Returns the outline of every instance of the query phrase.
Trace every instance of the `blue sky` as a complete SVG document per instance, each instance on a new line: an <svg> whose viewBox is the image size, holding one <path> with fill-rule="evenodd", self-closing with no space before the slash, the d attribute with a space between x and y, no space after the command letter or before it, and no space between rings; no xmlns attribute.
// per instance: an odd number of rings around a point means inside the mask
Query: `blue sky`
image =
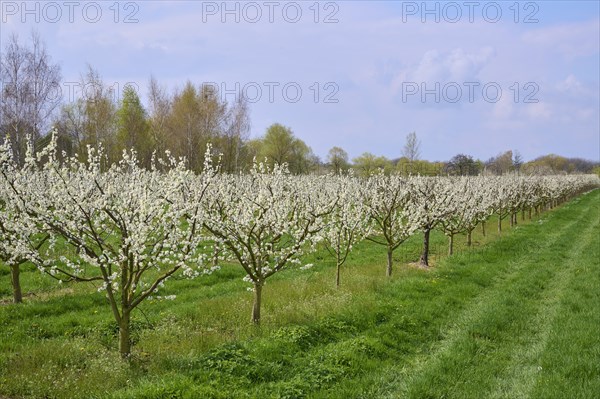
<svg viewBox="0 0 600 399"><path fill-rule="evenodd" d="M446 160L461 152L484 160L508 149L518 150L526 160L550 153L600 160L600 14L598 1L478 2L335 1L329 2L142 1L132 2L29 2L1 1L0 40L15 32L24 40L33 28L42 35L54 60L60 63L65 82L78 82L88 63L98 70L107 83L121 86L134 81L144 98L151 74L170 90L184 85L188 80L196 84L213 81L224 89L223 97L232 101L237 87L255 102L251 103L252 137L261 136L270 124L278 122L288 126L323 159L331 146L342 146L353 158L366 151L392 158L399 157L407 134L414 130L421 141L422 159ZM68 98L68 84L63 86Z"/></svg>

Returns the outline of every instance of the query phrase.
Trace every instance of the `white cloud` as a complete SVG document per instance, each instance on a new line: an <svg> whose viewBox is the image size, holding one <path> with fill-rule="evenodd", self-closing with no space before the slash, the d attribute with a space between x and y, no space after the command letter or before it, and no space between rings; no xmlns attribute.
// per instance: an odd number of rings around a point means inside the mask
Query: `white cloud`
<svg viewBox="0 0 600 399"><path fill-rule="evenodd" d="M566 92L579 93L583 88L582 84L581 83L573 74L569 74L565 80L561 82L558 83L557 88L559 91Z"/></svg>
<svg viewBox="0 0 600 399"><path fill-rule="evenodd" d="M551 108L549 104L542 102L537 103L525 104L525 112L530 118L535 120L546 119L551 118L552 114Z"/></svg>
<svg viewBox="0 0 600 399"><path fill-rule="evenodd" d="M495 103L493 107L492 114L495 119L504 120L508 120L514 116L514 106L513 99L508 96L502 96L499 101Z"/></svg>
<svg viewBox="0 0 600 399"><path fill-rule="evenodd" d="M600 46L600 37L599 33L600 25L600 20L597 18L586 22L563 24L555 26L544 27L525 32L522 37L525 44L543 48L545 50L552 53L558 53L566 58L582 57L599 54Z"/></svg>
<svg viewBox="0 0 600 399"><path fill-rule="evenodd" d="M493 58L494 51L492 47L486 46L475 52L468 52L461 48L455 48L449 51L440 51L436 49L429 50L424 53L418 64L400 71L394 80L396 83L400 81L425 82L438 82L442 83L451 82L464 82L477 80L480 72Z"/></svg>

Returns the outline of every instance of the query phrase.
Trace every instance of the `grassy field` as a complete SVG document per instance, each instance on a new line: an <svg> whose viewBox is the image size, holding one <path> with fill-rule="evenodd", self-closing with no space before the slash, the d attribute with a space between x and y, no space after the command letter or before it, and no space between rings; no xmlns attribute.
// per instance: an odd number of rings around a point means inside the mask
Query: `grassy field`
<svg viewBox="0 0 600 399"><path fill-rule="evenodd" d="M163 294L177 294L175 301L149 301L134 313L134 354L131 363L122 362L116 349L116 328L104 297L90 284L60 285L31 269L23 273L25 304L10 305L10 280L7 267L0 267L0 398L463 398L597 398L600 391L600 190L593 191L535 219L509 230L507 221L501 238L495 231L495 221L489 221L485 238L478 227L471 250L464 247L464 237L456 238L457 254L445 258L446 240L439 232L432 236L434 267L426 271L409 266L418 259L421 237L414 237L398 249L393 277L385 278L385 248L366 242L359 244L342 271L342 287L336 290L333 264L324 252L311 255L304 261L316 264L312 270L289 270L271 279L264 289L262 326L258 328L250 324L251 299L240 268L230 264L212 275L193 280L171 280Z"/></svg>

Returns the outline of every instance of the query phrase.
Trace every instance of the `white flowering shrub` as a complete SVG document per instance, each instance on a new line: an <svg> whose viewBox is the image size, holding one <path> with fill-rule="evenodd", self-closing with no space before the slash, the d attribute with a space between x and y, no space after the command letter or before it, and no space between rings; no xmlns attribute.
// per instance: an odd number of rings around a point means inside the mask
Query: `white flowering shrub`
<svg viewBox="0 0 600 399"><path fill-rule="evenodd" d="M39 168L34 160L28 160L25 169L11 168L11 159L2 158L2 170L11 170L4 175L3 184L12 187L10 201L21 204L19 211L28 223L34 223L41 232L48 234L48 244L33 253L28 246L12 246L13 257L21 256L35 263L42 270L62 280L100 281L99 291L105 293L120 331L120 352L126 358L130 352L129 325L132 311L144 300L158 291L169 278L179 271L190 278L206 271L201 250L203 217L201 204L204 192L215 174L208 163L202 175L196 176L185 167L183 160L169 160L169 171L145 170L139 166L134 152L124 152L121 161L113 165L106 171L101 170L102 152L89 149L88 162L83 163L73 158L58 163L53 140L48 148L38 155L46 160ZM64 244L71 248L71 254L65 254Z"/></svg>
<svg viewBox="0 0 600 399"><path fill-rule="evenodd" d="M448 178L447 182L449 191L450 201L453 205L452 212L445 217L441 218L439 222L439 228L449 239L448 251L449 256L453 254L454 235L462 233L467 233L467 245L471 245L471 234L477 225L487 219L492 212L492 194L491 185L487 183L486 178L478 177L459 177L455 178Z"/></svg>
<svg viewBox="0 0 600 399"><path fill-rule="evenodd" d="M415 180L412 205L417 216L419 228L423 233L423 250L420 259L420 264L424 267L428 267L429 246L430 232L435 228L443 221L445 221L457 212L458 205L452 186L453 179L442 177L422 177Z"/></svg>
<svg viewBox="0 0 600 399"><path fill-rule="evenodd" d="M293 176L287 172L285 166L276 166L271 169L265 164L257 163L248 175L220 175L210 187L205 203L204 222L205 227L221 245L225 246L229 254L238 261L247 274L246 280L253 285L254 301L252 313L252 322L260 323L260 314L262 289L269 277L287 267L300 264L299 256L313 249L321 239L321 234L326 221L325 217L335 205L335 199L330 196L327 190L325 177Z"/></svg>
<svg viewBox="0 0 600 399"><path fill-rule="evenodd" d="M15 195L17 189L23 185L23 179L28 180L26 173L22 174L16 174L16 165L13 161L10 142L8 140L0 146L0 194L0 260L10 268L11 274L11 281L13 288L13 303L22 303L22 294L20 282L20 266L33 257L37 256L39 250L50 236L41 231L35 219L25 212L25 204ZM25 166L26 171L31 164L31 147L27 153L29 162Z"/></svg>
<svg viewBox="0 0 600 399"><path fill-rule="evenodd" d="M360 179L351 175L328 176L326 190L335 202L330 213L326 217L326 222L322 234L324 246L336 262L336 286L340 287L340 271L354 245L361 241L371 233L371 215L366 203L363 199L365 190Z"/></svg>
<svg viewBox="0 0 600 399"><path fill-rule="evenodd" d="M365 204L372 222L373 230L377 235L368 237L369 241L385 246L387 251L387 261L386 276L391 276L393 264L393 252L419 228L419 209L413 205L414 195L414 178L406 179L395 175L387 176L381 172L372 176L364 182L365 188L362 192Z"/></svg>

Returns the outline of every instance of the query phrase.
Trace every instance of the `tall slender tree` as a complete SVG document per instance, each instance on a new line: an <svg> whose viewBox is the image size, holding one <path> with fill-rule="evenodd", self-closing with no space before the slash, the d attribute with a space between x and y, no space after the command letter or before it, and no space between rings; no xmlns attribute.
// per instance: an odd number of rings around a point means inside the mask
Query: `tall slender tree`
<svg viewBox="0 0 600 399"><path fill-rule="evenodd" d="M327 157L327 162L331 168L333 172L337 175L347 170L348 170L349 166L348 155L346 151L340 147L334 146L329 151Z"/></svg>
<svg viewBox="0 0 600 399"><path fill-rule="evenodd" d="M419 159L420 155L420 146L421 144L417 137L416 132L413 132L408 134L406 138L406 142L402 151L402 155L408 160L409 168L409 172L414 174L415 170L415 162Z"/></svg>
<svg viewBox="0 0 600 399"><path fill-rule="evenodd" d="M141 166L149 168L154 145L149 134L150 128L147 118L146 111L142 105L137 93L132 86L125 86L123 93L123 97L119 108L116 113L116 146L119 152L133 150L137 151L137 156Z"/></svg>
<svg viewBox="0 0 600 399"><path fill-rule="evenodd" d="M53 63L44 43L36 32L32 32L29 45L21 43L16 33L10 36L8 42L0 55L0 81L2 82L0 100L0 140L9 136L13 146L15 158L18 164L23 165L27 143L31 144L48 132L50 120L61 100L61 92L60 87L61 75L59 65Z"/></svg>

